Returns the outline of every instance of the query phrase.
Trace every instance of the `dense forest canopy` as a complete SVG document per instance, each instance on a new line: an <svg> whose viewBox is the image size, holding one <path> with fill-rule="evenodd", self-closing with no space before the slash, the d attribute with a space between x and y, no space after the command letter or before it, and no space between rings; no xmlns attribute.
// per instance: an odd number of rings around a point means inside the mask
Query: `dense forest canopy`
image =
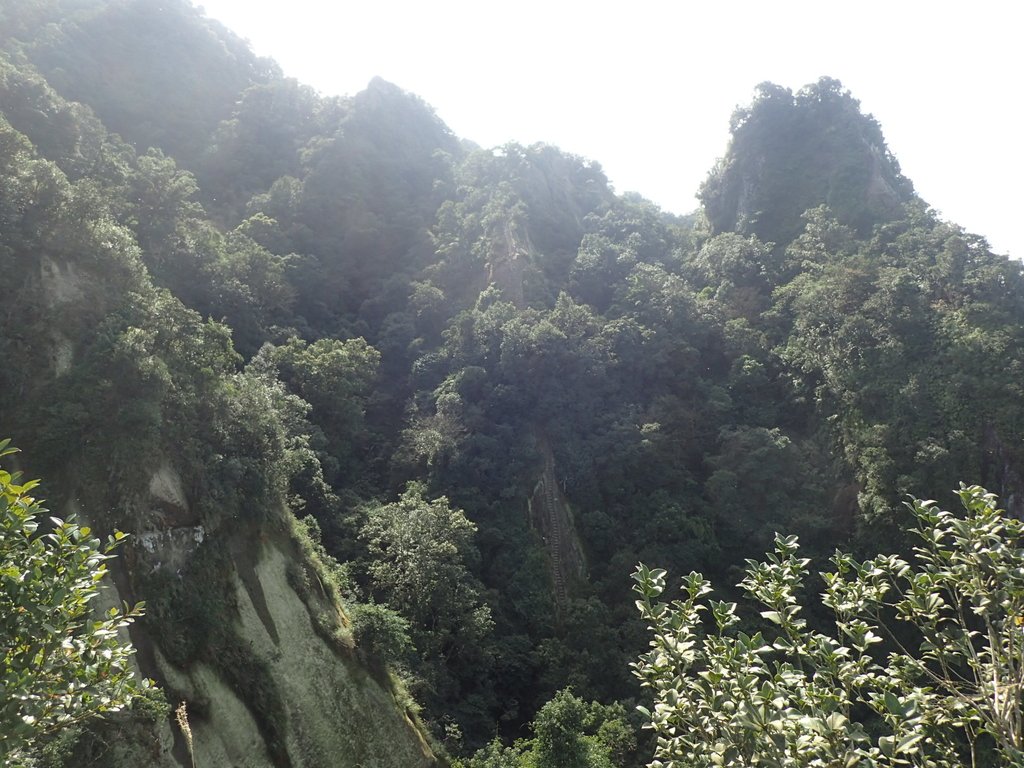
<svg viewBox="0 0 1024 768"><path fill-rule="evenodd" d="M259 655L239 632L232 584L250 585L254 551L285 535L294 549L289 581L300 596L324 590L345 612L315 617L316 631L409 694L438 754L471 766L636 766L648 761L652 748L634 708L645 696L628 666L647 645L628 578L639 560L733 585L745 559L769 548L776 532L797 534L811 555L829 554L838 542L859 555L907 545L905 495L931 496L969 479L1002 495L1012 515L1024 514L1024 273L1019 263L991 253L984 239L937 217L902 174L878 124L838 81L826 77L796 92L766 82L732 118L732 140L700 191L701 209L680 218L636 195L616 195L598 164L546 145L479 148L454 136L421 99L379 79L354 97L324 97L293 80L183 0L18 0L0 7L0 264L7 288L0 320L1 437L11 436L47 484L52 509L76 508L98 528L132 533L115 570L119 593L149 604L133 631L143 671L201 721L215 717L215 705L190 695L173 672L207 664L248 707L275 766L347 764L295 753L288 738L298 716ZM145 713L67 734L42 765L100 765L96 744L114 733L159 751L146 729L168 713Z"/></svg>

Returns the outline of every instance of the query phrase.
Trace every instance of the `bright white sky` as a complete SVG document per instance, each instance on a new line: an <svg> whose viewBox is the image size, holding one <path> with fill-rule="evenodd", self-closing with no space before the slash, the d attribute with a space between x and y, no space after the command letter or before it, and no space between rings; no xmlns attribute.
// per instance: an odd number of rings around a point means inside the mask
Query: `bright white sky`
<svg viewBox="0 0 1024 768"><path fill-rule="evenodd" d="M697 207L694 194L728 141L728 120L735 106L748 103L758 82L769 80L795 90L825 74L839 79L881 123L889 146L920 195L948 219L988 238L995 251L1024 257L1024 234L1018 211L1024 179L1021 96L1024 73L1024 6L1009 1L873 0L840 3L823 0L633 0L628 9L624 0L518 0L504 4L482 0L357 0L343 3L326 0L193 0L251 43L257 54L275 57L286 73L326 94L355 94L376 74L425 99L456 134L485 146L543 141L599 162L619 192L636 191L670 211L685 213Z"/></svg>

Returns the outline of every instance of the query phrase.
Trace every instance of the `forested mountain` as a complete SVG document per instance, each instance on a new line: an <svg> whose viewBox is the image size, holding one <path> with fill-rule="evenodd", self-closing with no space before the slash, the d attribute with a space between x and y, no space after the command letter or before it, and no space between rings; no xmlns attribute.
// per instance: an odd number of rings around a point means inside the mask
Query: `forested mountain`
<svg viewBox="0 0 1024 768"><path fill-rule="evenodd" d="M470 767L570 765L561 750L570 741L581 766L638 766L651 757L634 708L643 695L628 666L647 645L628 578L638 560L735 583L737 569L781 531L798 534L809 552L870 551L904 541L906 493L934 497L963 479L984 484L1024 515L1024 282L1020 263L991 253L984 239L937 218L903 175L877 124L840 83L827 77L796 92L768 83L732 119L732 140L700 191L701 209L683 218L612 189L598 164L542 144L481 149L456 137L421 99L379 79L353 97L325 97L296 82L183 0L17 0L0 5L0 264L5 288L0 323L0 437L11 437L56 515L75 511L97 529L131 534L112 568L119 599L147 601L146 616L132 629L140 668L163 692L125 716L68 731L40 757L40 766L189 765L188 747L165 706L189 705L197 766L407 766L457 760Z"/></svg>

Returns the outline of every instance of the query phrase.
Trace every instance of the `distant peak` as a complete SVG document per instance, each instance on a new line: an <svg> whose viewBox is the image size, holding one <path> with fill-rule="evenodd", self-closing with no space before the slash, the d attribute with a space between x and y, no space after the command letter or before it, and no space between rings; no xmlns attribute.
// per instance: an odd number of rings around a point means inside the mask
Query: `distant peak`
<svg viewBox="0 0 1024 768"><path fill-rule="evenodd" d="M862 114L858 102L837 78L824 77L794 93L790 89L768 82L758 84L752 105L735 110L730 123L732 137L725 157L709 175L699 194L713 230L755 234L765 242L788 243L802 228L801 217L805 210L827 203L840 221L864 233L897 213L901 204L913 198L913 188L888 150L881 128L871 115Z"/></svg>

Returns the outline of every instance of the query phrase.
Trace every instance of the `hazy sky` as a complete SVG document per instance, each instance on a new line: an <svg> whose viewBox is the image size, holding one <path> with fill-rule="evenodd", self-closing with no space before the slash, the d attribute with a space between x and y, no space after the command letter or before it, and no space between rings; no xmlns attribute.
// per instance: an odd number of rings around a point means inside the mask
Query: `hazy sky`
<svg viewBox="0 0 1024 768"><path fill-rule="evenodd" d="M921 196L948 219L989 238L995 251L1024 257L1024 237L1017 208L1024 179L1020 102L1024 72L1024 7L1006 0L962 2L904 0L837 2L715 0L635 3L567 0L488 2L366 0L331 3L321 0L201 0L208 14L250 40L257 54L273 56L287 73L327 94L354 94L376 74L424 98L456 134L485 146L543 141L600 162L618 192L636 191L669 210L682 213L696 208L695 192L728 141L728 119L735 106L749 102L756 84L766 80L797 89L825 74L840 79L880 122L890 147Z"/></svg>

